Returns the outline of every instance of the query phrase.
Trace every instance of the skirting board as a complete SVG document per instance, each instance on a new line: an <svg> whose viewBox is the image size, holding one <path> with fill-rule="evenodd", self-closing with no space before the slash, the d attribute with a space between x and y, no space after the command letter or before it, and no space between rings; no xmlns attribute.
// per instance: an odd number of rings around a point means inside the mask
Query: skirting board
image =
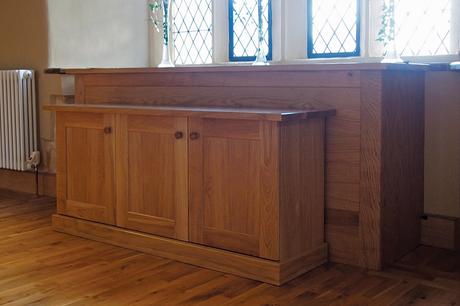
<svg viewBox="0 0 460 306"><path fill-rule="evenodd" d="M0 189L5 189L18 192L28 193L35 194L36 190L35 173L31 172L22 172L0 169ZM55 174L39 173L39 194L44 196L55 197L56 195L56 178Z"/></svg>
<svg viewBox="0 0 460 306"><path fill-rule="evenodd" d="M460 219L451 217L438 216L434 215L427 215L422 221L421 244L429 246L453 250L460 250Z"/></svg>
<svg viewBox="0 0 460 306"><path fill-rule="evenodd" d="M60 232L139 251L145 253L178 261L214 270L264 282L279 286L319 266L327 261L327 243L313 251L289 262L281 263L204 246L151 235L107 225L59 215L53 215L52 222L54 230Z"/></svg>

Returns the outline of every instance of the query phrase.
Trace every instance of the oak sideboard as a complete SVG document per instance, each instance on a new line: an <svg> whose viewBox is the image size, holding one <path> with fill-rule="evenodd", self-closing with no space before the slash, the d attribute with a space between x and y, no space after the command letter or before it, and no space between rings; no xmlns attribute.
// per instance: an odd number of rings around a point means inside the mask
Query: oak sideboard
<svg viewBox="0 0 460 306"><path fill-rule="evenodd" d="M53 225L56 230L122 246L213 269L280 285L327 261L327 247L324 234L325 127L327 117L335 114L334 110L291 110L115 105L76 105L49 106L45 109L57 112L57 214L53 216Z"/></svg>

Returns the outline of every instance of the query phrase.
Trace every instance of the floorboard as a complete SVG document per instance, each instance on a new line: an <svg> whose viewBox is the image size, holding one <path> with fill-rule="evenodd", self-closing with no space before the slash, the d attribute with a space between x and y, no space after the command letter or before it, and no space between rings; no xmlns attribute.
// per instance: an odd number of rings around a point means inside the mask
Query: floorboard
<svg viewBox="0 0 460 306"><path fill-rule="evenodd" d="M258 282L197 267L55 232L51 228L51 215L55 209L54 199L0 190L0 305L149 305L277 305L460 305L460 253L422 246L391 267L379 272L366 270L339 264L324 265L282 287L276 287Z"/></svg>

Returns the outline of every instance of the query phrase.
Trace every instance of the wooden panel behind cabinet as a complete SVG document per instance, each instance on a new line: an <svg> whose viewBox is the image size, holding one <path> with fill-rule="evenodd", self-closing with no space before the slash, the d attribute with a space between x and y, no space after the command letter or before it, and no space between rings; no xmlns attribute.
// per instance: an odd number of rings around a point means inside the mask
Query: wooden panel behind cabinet
<svg viewBox="0 0 460 306"><path fill-rule="evenodd" d="M119 115L118 120L117 157L117 185L118 189L117 222L118 226L166 237L188 241L188 213L187 126L187 118Z"/></svg>
<svg viewBox="0 0 460 306"><path fill-rule="evenodd" d="M112 115L80 113L58 113L57 120L57 181L58 213L66 215L102 223L115 224L115 208L114 157L115 150L114 119Z"/></svg>
<svg viewBox="0 0 460 306"><path fill-rule="evenodd" d="M425 81L424 75L412 72L403 73L395 71L387 71L383 75L382 138L382 198L383 202L382 209L383 236L382 249L384 264L392 263L417 247L420 243L421 221L424 205L424 159L425 93L424 89Z"/></svg>
<svg viewBox="0 0 460 306"><path fill-rule="evenodd" d="M279 240L278 207L277 181L278 145L277 123L244 120L196 119L190 119L191 138L189 159L190 171L190 238L193 242L264 258L277 260L279 256L278 238Z"/></svg>
<svg viewBox="0 0 460 306"><path fill-rule="evenodd" d="M359 239L359 247L354 255L358 259L357 263L362 266L378 270L382 268L382 254L381 250L382 236L382 221L381 217L382 201L382 171L381 173L382 154L382 72L370 71L363 74L362 85L361 123L360 182Z"/></svg>

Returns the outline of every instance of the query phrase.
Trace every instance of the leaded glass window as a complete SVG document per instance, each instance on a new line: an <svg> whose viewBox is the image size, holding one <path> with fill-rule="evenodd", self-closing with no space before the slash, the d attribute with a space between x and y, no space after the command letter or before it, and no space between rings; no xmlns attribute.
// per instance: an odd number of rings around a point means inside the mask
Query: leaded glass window
<svg viewBox="0 0 460 306"><path fill-rule="evenodd" d="M396 45L401 55L406 56L444 55L453 53L451 49L451 32L452 0L395 0Z"/></svg>
<svg viewBox="0 0 460 306"><path fill-rule="evenodd" d="M213 22L212 0L174 0L172 9L173 17L173 33L174 47L175 63L179 65L192 64L205 64L212 63L213 59Z"/></svg>
<svg viewBox="0 0 460 306"><path fill-rule="evenodd" d="M307 41L308 57L313 58L360 56L360 0L308 0L308 10L307 14L308 30L308 37Z"/></svg>
<svg viewBox="0 0 460 306"><path fill-rule="evenodd" d="M271 0L229 0L229 57L230 61L253 61L256 57L258 46L258 28L259 21L258 7L260 1L263 9L264 44L263 48L267 53L267 59L272 60L272 13Z"/></svg>

